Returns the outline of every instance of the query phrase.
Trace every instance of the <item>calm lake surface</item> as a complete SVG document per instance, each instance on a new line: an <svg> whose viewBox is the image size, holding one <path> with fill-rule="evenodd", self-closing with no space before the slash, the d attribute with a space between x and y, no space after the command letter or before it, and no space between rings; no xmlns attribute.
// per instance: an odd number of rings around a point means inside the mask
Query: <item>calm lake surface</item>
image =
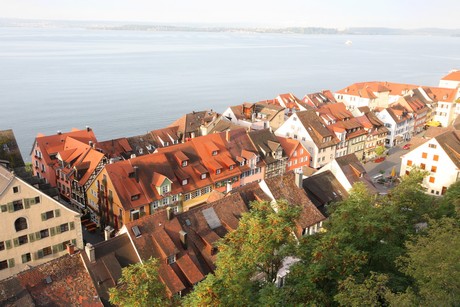
<svg viewBox="0 0 460 307"><path fill-rule="evenodd" d="M453 68L460 68L460 38L417 36L362 36L226 33L106 31L69 28L0 28L0 130L13 128L23 155L26 161L36 133L53 134L58 130L67 131L74 127L83 129L87 124L93 128L99 140L135 135L167 126L183 114L196 110L212 109L222 113L227 106L273 98L282 93L291 92L301 99L305 94L327 89L334 91L356 82L378 80L437 86L440 78ZM351 39L352 45L344 44Z"/></svg>

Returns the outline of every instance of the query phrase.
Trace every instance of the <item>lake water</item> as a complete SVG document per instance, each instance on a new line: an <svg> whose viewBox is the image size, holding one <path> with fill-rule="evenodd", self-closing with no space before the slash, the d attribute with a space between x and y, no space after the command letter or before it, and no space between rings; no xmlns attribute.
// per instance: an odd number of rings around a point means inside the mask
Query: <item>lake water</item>
<svg viewBox="0 0 460 307"><path fill-rule="evenodd" d="M0 130L13 128L25 160L37 133L54 134L57 130L68 131L73 127L84 128L87 124L93 128L99 140L136 135L167 126L180 116L194 110L213 109L221 113L227 106L273 98L282 93L291 92L301 99L305 94L327 89L335 91L355 82L378 80L437 86L440 78L453 68L460 68L460 38L416 36L361 36L225 33L108 31L78 29L0 28ZM344 44L351 39L352 45Z"/></svg>

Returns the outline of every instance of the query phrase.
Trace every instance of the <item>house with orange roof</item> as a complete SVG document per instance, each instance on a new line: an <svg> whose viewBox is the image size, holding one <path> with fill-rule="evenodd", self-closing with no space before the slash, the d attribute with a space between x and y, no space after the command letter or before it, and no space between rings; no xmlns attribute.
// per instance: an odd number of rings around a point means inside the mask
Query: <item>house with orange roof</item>
<svg viewBox="0 0 460 307"><path fill-rule="evenodd" d="M286 168L286 172L290 171L294 171L301 172L303 167L308 167L310 163L310 155L307 150L300 141L289 138L282 137L277 135L277 138L285 152L288 158Z"/></svg>
<svg viewBox="0 0 460 307"><path fill-rule="evenodd" d="M342 102L346 105L348 109L352 110L357 108L366 106L373 110L378 107L381 108L385 108L397 100L401 96L408 94L409 90L419 87L416 85L404 84L388 82L370 81L372 82L366 82L356 83L349 86L334 93L334 97L338 102Z"/></svg>
<svg viewBox="0 0 460 307"><path fill-rule="evenodd" d="M457 115L460 114L460 88L454 89L450 88L430 87L423 87L423 88L430 98L437 103L434 110L433 121L437 121L444 127L451 125Z"/></svg>
<svg viewBox="0 0 460 307"><path fill-rule="evenodd" d="M307 149L311 156L311 161L310 166L314 168L318 168L327 163L335 157L337 144L340 142L336 135L328 129L315 110L309 110L307 111L300 111L293 114L275 133L278 136L292 138L295 140L299 140Z"/></svg>
<svg viewBox="0 0 460 307"><path fill-rule="evenodd" d="M106 157L108 159L112 162L122 160L129 159L134 152L132 147L130 145L127 138L119 138L103 141L97 142L94 146L96 150L102 152Z"/></svg>
<svg viewBox="0 0 460 307"><path fill-rule="evenodd" d="M423 131L426 125L428 113L430 108L425 104L426 103L411 91L410 94L401 97L396 103L405 107L411 114L414 119L414 123L413 134L417 134Z"/></svg>
<svg viewBox="0 0 460 307"><path fill-rule="evenodd" d="M183 116L178 119L172 123L169 127L173 127L177 126L178 128L177 132L182 142L185 142L195 137L202 136L207 134L207 130L215 123L217 123L222 119L221 115L215 112L211 109L212 110L200 111L194 111Z"/></svg>
<svg viewBox="0 0 460 307"><path fill-rule="evenodd" d="M302 106L302 101L293 94L291 93L284 93L286 94L281 94L276 97L275 99L279 104L281 106L285 108L285 114L289 116L293 113L301 110L305 110L305 107Z"/></svg>
<svg viewBox="0 0 460 307"><path fill-rule="evenodd" d="M346 144L346 154L350 154L354 153L360 161L364 159L364 151L366 136L367 134L364 128L360 122L354 118L351 119L343 121L338 121L328 126L330 130L335 132L344 130L345 136L345 140L341 139L340 138L341 142L337 145ZM343 156L345 151L340 149L338 153L336 148L336 157ZM342 138L343 134L337 134Z"/></svg>
<svg viewBox="0 0 460 307"><path fill-rule="evenodd" d="M40 134L36 137L30 154L33 168L33 174L39 178L42 178L53 187L57 187L57 180L55 167L59 165L57 157L58 153L65 150L68 151L72 148L65 148L65 141L69 138L84 144L89 144L90 141L94 143L97 142L96 138L92 129L88 127L84 130L72 129L72 131L65 133L59 132L56 134L47 136ZM70 194L70 187L69 190L65 192ZM65 154L70 155L70 151Z"/></svg>
<svg viewBox="0 0 460 307"><path fill-rule="evenodd" d="M369 111L370 112L364 113L360 116L355 117L356 120L360 122L367 134L365 141L364 150L364 159L371 159L376 157L376 148L381 146L385 146L385 141L388 133L388 129L386 128L384 124L374 113Z"/></svg>
<svg viewBox="0 0 460 307"><path fill-rule="evenodd" d="M388 130L387 136L385 142L385 146L392 147L410 139L413 135L413 131L414 121L412 116L406 108L399 104L394 104L387 108L383 109L376 113L378 119L382 121Z"/></svg>
<svg viewBox="0 0 460 307"><path fill-rule="evenodd" d="M302 100L302 104L305 108L306 109L309 107L315 108L319 108L325 105L329 104L333 104L337 103L336 98L335 100L334 96L330 90L322 90L324 91L309 94L305 95L303 99Z"/></svg>
<svg viewBox="0 0 460 307"><path fill-rule="evenodd" d="M233 124L250 129L255 130L265 129L270 127L275 130L284 123L285 117L285 108L281 106L264 102L258 102L256 103L245 103L240 105L232 106L226 109L222 114L223 117L231 121Z"/></svg>
<svg viewBox="0 0 460 307"><path fill-rule="evenodd" d="M451 70L446 76L442 77L439 83L439 87L442 88L450 88L454 89L459 87L460 85L460 70L453 69L455 70Z"/></svg>

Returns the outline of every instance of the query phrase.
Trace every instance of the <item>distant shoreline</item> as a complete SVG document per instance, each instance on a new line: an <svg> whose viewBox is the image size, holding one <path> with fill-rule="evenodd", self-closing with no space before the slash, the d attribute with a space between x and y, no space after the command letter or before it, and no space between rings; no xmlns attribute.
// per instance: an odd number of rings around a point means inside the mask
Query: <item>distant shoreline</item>
<svg viewBox="0 0 460 307"><path fill-rule="evenodd" d="M423 28L415 29L406 29L379 27L352 27L344 29L319 27L267 27L247 26L243 27L235 26L197 25L184 25L145 23L140 23L96 21L62 21L40 20L6 19L0 18L0 27L23 27L46 28L82 28L90 30L125 31L174 32L205 32L218 33L222 32L227 33L261 33L284 34L307 34L347 35L409 35L432 36L443 36L460 37L460 29Z"/></svg>

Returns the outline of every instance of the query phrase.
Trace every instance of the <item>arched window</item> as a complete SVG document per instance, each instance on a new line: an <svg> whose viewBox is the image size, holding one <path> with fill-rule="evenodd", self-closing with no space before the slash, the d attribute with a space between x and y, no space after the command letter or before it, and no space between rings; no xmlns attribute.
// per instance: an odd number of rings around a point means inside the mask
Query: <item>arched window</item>
<svg viewBox="0 0 460 307"><path fill-rule="evenodd" d="M14 224L15 224L15 227L16 231L20 231L28 228L27 221L25 218L21 217L17 219Z"/></svg>

